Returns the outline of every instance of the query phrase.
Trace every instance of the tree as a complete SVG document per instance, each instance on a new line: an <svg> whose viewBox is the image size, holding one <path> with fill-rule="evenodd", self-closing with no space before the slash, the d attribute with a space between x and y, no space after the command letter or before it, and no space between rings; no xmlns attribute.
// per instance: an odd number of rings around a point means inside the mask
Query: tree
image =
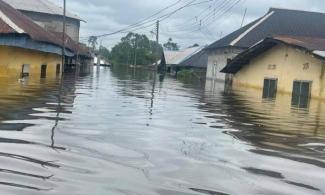
<svg viewBox="0 0 325 195"><path fill-rule="evenodd" d="M115 64L124 64L149 65L159 60L163 48L154 41L149 40L147 36L139 34L134 33L130 33L123 37L118 44L113 47L110 55L111 61Z"/></svg>
<svg viewBox="0 0 325 195"><path fill-rule="evenodd" d="M94 52L96 48L97 43L98 45L97 38L96 36L90 36L88 40L89 47L90 46L91 46L93 50Z"/></svg>
<svg viewBox="0 0 325 195"><path fill-rule="evenodd" d="M173 42L172 38L169 38L167 43L163 44L164 48L169 51L178 51L179 49L179 48L178 44Z"/></svg>
<svg viewBox="0 0 325 195"><path fill-rule="evenodd" d="M101 57L99 58L106 60L104 61L109 61L111 57L111 53L110 53L109 49L105 48L107 47L102 46L101 45L99 49L96 53Z"/></svg>

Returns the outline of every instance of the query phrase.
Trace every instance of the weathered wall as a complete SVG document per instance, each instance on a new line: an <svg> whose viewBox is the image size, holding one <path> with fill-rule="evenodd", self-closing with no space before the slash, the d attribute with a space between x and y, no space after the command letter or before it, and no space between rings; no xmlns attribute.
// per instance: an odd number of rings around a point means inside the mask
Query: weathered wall
<svg viewBox="0 0 325 195"><path fill-rule="evenodd" d="M57 64L61 64L61 56L54 54L39 52L34 50L30 50L19 48L4 46L0 46L0 78L6 77L7 78L16 78L16 79L20 78L22 70L22 64L30 64L29 73L29 78L34 79L40 79L41 73L41 65L47 65L47 78L54 78L58 76L56 73ZM62 68L60 65L60 71Z"/></svg>
<svg viewBox="0 0 325 195"><path fill-rule="evenodd" d="M59 32L63 32L63 20L62 16L57 16L48 14L38 13L26 11L21 11L21 12L29 17L36 23L45 29L49 31ZM66 32L73 40L78 41L79 41L80 21L76 19L68 18L66 18Z"/></svg>
<svg viewBox="0 0 325 195"><path fill-rule="evenodd" d="M242 85L255 88L262 89L264 82L264 78L278 78L278 92L292 93L293 83L294 80L312 81L312 90L311 92L313 97L325 97L325 93L323 92L324 80L322 75L324 62L321 60L302 50L280 44L271 49L252 60L237 73L234 75L233 82L234 86L238 86Z"/></svg>
<svg viewBox="0 0 325 195"><path fill-rule="evenodd" d="M206 78L209 79L225 81L225 76L226 74L219 72L227 65L228 59L232 59L236 56L243 51L243 49L233 48L219 48L221 49L210 50L208 53L208 57L207 74Z"/></svg>

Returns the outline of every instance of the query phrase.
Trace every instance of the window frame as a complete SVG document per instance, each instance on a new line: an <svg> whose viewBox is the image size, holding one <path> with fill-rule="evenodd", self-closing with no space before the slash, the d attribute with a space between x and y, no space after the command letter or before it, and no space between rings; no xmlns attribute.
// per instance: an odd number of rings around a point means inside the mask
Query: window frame
<svg viewBox="0 0 325 195"><path fill-rule="evenodd" d="M274 77L264 77L263 82L263 99L272 99L276 98L278 89L278 78ZM275 83L275 87L272 93L271 86L271 81L274 81ZM268 87L266 90L266 85L265 87L266 81L268 81Z"/></svg>

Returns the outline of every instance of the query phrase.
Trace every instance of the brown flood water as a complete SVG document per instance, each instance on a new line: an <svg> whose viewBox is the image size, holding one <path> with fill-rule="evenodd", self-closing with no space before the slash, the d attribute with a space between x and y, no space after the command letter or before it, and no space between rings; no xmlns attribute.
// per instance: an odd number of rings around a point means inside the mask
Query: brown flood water
<svg viewBox="0 0 325 195"><path fill-rule="evenodd" d="M302 103L292 102L289 95L279 95L274 99L262 99L262 92L248 89L229 90L219 83L187 84L168 77L163 78L141 69L116 68L95 68L93 74L86 76L66 76L62 90L59 96L59 80L39 80L22 83L15 81L1 81L0 106L0 194L32 194L107 195L240 195L320 195L325 193L325 102L317 100Z"/></svg>

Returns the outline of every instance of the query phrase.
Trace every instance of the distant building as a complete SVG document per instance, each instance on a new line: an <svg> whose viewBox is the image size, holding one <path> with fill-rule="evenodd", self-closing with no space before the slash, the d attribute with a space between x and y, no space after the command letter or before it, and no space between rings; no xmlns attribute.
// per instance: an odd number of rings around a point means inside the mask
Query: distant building
<svg viewBox="0 0 325 195"><path fill-rule="evenodd" d="M232 59L243 51L259 42L267 37L283 35L292 36L299 36L320 37L325 38L325 13L320 13L292 10L271 8L266 15L256 20L219 40L207 47L208 57L207 78L217 80L226 80L226 74L220 72L226 65L228 61Z"/></svg>
<svg viewBox="0 0 325 195"><path fill-rule="evenodd" d="M165 63L168 72L175 74L179 71L183 69L201 69L205 71L207 64L207 55L206 51L203 51L204 47L199 46L197 47L193 47L189 48L179 51L165 51L163 56L164 60L160 60Z"/></svg>
<svg viewBox="0 0 325 195"><path fill-rule="evenodd" d="M302 101L308 100L310 96L318 98L325 98L325 38L296 37L282 36L272 38L268 38L248 49L234 58L222 71L224 73L232 74L233 76L232 82L234 87L243 86L259 89L263 89L263 98L275 98L278 92L293 94L293 100Z"/></svg>
<svg viewBox="0 0 325 195"><path fill-rule="evenodd" d="M63 26L63 8L58 6L47 0L2 0L32 19L36 23L48 31L55 32L62 32ZM66 34L70 37L75 41L79 41L80 22L82 19L78 16L67 11L66 25L67 23L66 30Z"/></svg>
<svg viewBox="0 0 325 195"><path fill-rule="evenodd" d="M95 58L94 56L94 65L99 66L111 66L110 62L107 61L103 59L101 59L96 56Z"/></svg>
<svg viewBox="0 0 325 195"><path fill-rule="evenodd" d="M36 78L55 77L60 76L63 68L61 59L62 49L62 41L53 34L48 32L36 24L29 18L13 8L8 4L0 0L0 77L20 78L25 77ZM73 49L68 47L66 50L66 55L71 58L74 56Z"/></svg>

